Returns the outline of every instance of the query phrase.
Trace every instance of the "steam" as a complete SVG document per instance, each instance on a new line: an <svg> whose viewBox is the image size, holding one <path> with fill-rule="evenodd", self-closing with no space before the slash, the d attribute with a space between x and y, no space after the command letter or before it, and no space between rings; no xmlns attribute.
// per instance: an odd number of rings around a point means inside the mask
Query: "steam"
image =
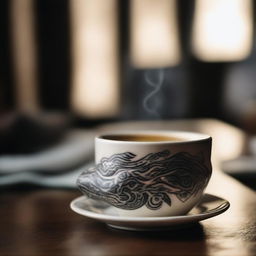
<svg viewBox="0 0 256 256"><path fill-rule="evenodd" d="M146 111L150 114L156 117L158 117L160 116L157 110L159 107L159 102L156 97L155 99L156 94L160 91L164 81L164 72L162 69L158 69L156 70L152 70L146 71L144 77L146 82L152 89L148 95L147 94L143 101L143 106Z"/></svg>

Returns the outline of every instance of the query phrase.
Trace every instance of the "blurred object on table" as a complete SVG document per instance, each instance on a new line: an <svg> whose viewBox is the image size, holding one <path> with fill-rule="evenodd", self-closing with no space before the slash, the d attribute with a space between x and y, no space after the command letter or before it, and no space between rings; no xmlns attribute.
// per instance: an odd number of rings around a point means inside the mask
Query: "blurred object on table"
<svg viewBox="0 0 256 256"><path fill-rule="evenodd" d="M33 172L50 174L66 172L73 168L85 163L93 158L94 140L94 133L90 131L84 130L69 130L63 138L57 142L46 149L31 154L1 155L0 158L0 174L8 174L22 172Z"/></svg>
<svg viewBox="0 0 256 256"><path fill-rule="evenodd" d="M39 113L32 115L21 113L8 112L0 114L0 154L24 154L33 153L51 146L59 141L63 136L66 132L69 125L70 120L66 115L55 113Z"/></svg>
<svg viewBox="0 0 256 256"><path fill-rule="evenodd" d="M32 114L18 113L12 113L0 114L0 186L7 186L21 184L57 187L75 187L75 182L76 178L82 171L84 166L89 164L93 160L94 138L94 131L74 129L70 127L71 123L71 119L68 114L54 113L44 113L40 112Z"/></svg>
<svg viewBox="0 0 256 256"><path fill-rule="evenodd" d="M94 156L94 140L95 132L88 130L70 129L63 134L61 139L53 143L46 149L30 154L25 154L0 155L0 186L7 186L19 184L36 185L50 187L76 188L75 182L78 175L84 170L84 166L90 165Z"/></svg>
<svg viewBox="0 0 256 256"><path fill-rule="evenodd" d="M256 190L256 136L255 136L248 138L248 144L247 153L232 159L224 161L221 164L221 169L226 173L237 179L246 185L250 187L255 190Z"/></svg>
<svg viewBox="0 0 256 256"><path fill-rule="evenodd" d="M237 179L246 185L250 187L255 190L256 190L256 155L252 156L241 156L232 160L226 161L224 161L221 165L222 170L226 173Z"/></svg>

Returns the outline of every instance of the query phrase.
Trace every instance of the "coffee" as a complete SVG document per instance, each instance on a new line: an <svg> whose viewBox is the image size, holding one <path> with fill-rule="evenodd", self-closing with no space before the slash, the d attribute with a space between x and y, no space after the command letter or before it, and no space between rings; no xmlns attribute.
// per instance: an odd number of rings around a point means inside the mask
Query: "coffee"
<svg viewBox="0 0 256 256"><path fill-rule="evenodd" d="M128 141L137 142L135 141L142 142L150 142L167 141L173 141L177 142L186 140L184 138L171 136L154 134L131 134L127 135L123 134L125 135L111 135L103 136L102 138L104 139L120 141Z"/></svg>

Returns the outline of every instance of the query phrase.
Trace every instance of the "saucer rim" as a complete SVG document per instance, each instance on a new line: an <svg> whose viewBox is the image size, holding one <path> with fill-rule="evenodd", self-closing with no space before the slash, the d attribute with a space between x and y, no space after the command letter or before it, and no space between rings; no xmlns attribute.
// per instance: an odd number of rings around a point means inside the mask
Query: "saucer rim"
<svg viewBox="0 0 256 256"><path fill-rule="evenodd" d="M76 203L86 199L95 200L90 198L85 195L80 196L72 200L70 204L70 208L75 212L79 214L90 218L95 219L106 222L111 221L127 222L131 223L132 222L136 223L143 222L147 223L152 222L157 222L159 223L169 221L174 221L179 222L190 221L194 222L210 218L218 215L226 211L230 206L230 202L227 200L215 195L209 193L205 193L202 198L201 203L203 198L208 195L213 196L222 201L218 206L210 210L201 213L195 214L191 214L171 216L151 217L147 217L119 216L115 216L102 213L98 213L88 210L83 209L75 205ZM194 210L199 204L193 207Z"/></svg>

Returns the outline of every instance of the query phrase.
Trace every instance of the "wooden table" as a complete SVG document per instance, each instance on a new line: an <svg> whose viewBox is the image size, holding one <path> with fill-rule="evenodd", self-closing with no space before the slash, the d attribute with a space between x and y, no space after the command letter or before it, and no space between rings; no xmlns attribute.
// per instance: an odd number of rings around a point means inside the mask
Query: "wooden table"
<svg viewBox="0 0 256 256"><path fill-rule="evenodd" d="M120 231L109 228L103 224L91 219L78 215L70 210L69 205L70 201L81 194L77 191L67 190L39 189L6 189L0 191L0 256L17 255L27 256L34 255L60 256L71 255L143 255L230 255L235 256L256 255L256 193L232 178L222 173L216 163L213 176L207 191L222 197L230 201L231 207L223 214L201 222L189 228L180 230L159 232L136 232Z"/></svg>

